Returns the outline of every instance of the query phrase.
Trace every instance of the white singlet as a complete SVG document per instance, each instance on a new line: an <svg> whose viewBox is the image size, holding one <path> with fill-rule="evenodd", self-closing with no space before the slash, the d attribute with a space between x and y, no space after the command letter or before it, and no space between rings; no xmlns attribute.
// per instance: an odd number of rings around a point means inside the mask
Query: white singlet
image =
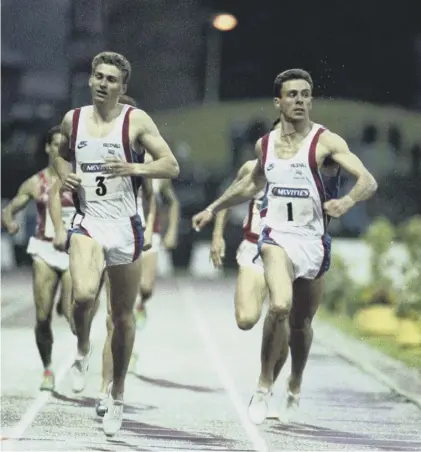
<svg viewBox="0 0 421 452"><path fill-rule="evenodd" d="M37 216L37 220L35 236L30 238L28 244L27 253L31 255L33 259L40 259L47 263L50 267L62 271L66 271L69 266L69 257L67 253L58 250L54 248L52 241L55 235L54 227L49 212L48 207L50 191L55 179L48 179L45 169L38 173L40 191L36 200ZM60 192L60 197L62 209L62 219L66 230L70 229L75 217L76 211L73 205L72 192L64 190Z"/></svg>
<svg viewBox="0 0 421 452"><path fill-rule="evenodd" d="M326 233L327 218L323 211L323 207L326 197L323 181L316 162L316 149L319 137L326 129L320 125L314 123L309 133L302 142L296 154L288 159L278 158L275 152L275 138L280 132L279 128L262 137L262 162L267 182L265 193L260 212L262 232L259 241L259 250L263 242L280 245L285 250L293 264L296 278L301 277L312 279L327 271L329 263L330 238Z"/></svg>
<svg viewBox="0 0 421 452"><path fill-rule="evenodd" d="M139 161L139 156L131 149L128 139L129 113L133 108L124 104L120 115L115 120L114 127L107 136L102 138L92 137L86 129L87 118L92 114L93 106L87 106L80 108L74 148L75 173L83 179L77 192L82 213L93 217L114 219L131 217L136 214L136 181L134 177L118 177L110 180L103 172L103 164L110 158L116 158L130 163Z"/></svg>
<svg viewBox="0 0 421 452"><path fill-rule="evenodd" d="M290 232L295 234L316 237L322 237L325 232L325 216L322 205L325 200L324 188L322 178L317 166L315 155L316 148L319 136L326 129L314 123L312 129L302 142L300 147L296 154L290 159L282 159L277 157L275 153L275 136L281 132L277 129L263 138L262 145L265 149L263 153L264 170L267 181L264 200L261 207L262 224L279 232Z"/></svg>
<svg viewBox="0 0 421 452"><path fill-rule="evenodd" d="M141 221L137 211L137 188L139 184L139 178L133 177L118 177L112 180L103 171L103 164L110 158L116 158L129 163L142 163L145 156L136 154L130 146L129 135L129 114L134 108L125 104L117 118L113 128L107 136L102 138L92 137L86 129L86 124L93 111L93 106L87 106L74 110L71 142L70 149L73 154L73 165L75 173L81 177L82 181L77 191L77 208L83 216L79 226L73 229L72 232L85 234L97 241L104 249L106 264L111 265L125 264L134 261L139 257L143 243L143 230Z"/></svg>

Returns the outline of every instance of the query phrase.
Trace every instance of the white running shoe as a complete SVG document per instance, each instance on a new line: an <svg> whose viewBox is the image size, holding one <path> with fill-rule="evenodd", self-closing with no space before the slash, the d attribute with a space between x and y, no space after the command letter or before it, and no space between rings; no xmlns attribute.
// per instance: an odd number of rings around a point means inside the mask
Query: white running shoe
<svg viewBox="0 0 421 452"><path fill-rule="evenodd" d="M97 415L103 418L108 409L108 401L109 395L110 394L101 392L98 397L96 401L95 407Z"/></svg>
<svg viewBox="0 0 421 452"><path fill-rule="evenodd" d="M287 386L287 388L284 397L284 401L283 406L281 410L281 414L279 417L280 422L287 424L291 423L294 419L295 414L298 410L300 399L300 393L292 393Z"/></svg>
<svg viewBox="0 0 421 452"><path fill-rule="evenodd" d="M104 434L108 437L112 437L120 430L122 425L123 417L124 402L121 400L114 400L110 394L108 401L108 408L103 418L103 430Z"/></svg>
<svg viewBox="0 0 421 452"><path fill-rule="evenodd" d="M269 400L271 393L269 389L262 388L258 388L253 395L250 401L248 409L250 420L255 424L259 425L263 423L267 417Z"/></svg>
<svg viewBox="0 0 421 452"><path fill-rule="evenodd" d="M83 391L85 387L86 383L86 374L89 368L89 362L92 352L92 346L90 346L90 349L87 355L83 356L78 355L76 358L74 363L71 369L72 379L72 388L73 392L78 393Z"/></svg>
<svg viewBox="0 0 421 452"><path fill-rule="evenodd" d="M267 419L272 420L279 420L279 415L280 417L279 410L279 405L278 407L279 400L276 399L273 393L271 393L268 403L268 408Z"/></svg>
<svg viewBox="0 0 421 452"><path fill-rule="evenodd" d="M287 407L288 409L292 409L293 410L298 408L299 407L300 397L300 393L297 393L295 394L288 390L287 393L287 403L286 401Z"/></svg>

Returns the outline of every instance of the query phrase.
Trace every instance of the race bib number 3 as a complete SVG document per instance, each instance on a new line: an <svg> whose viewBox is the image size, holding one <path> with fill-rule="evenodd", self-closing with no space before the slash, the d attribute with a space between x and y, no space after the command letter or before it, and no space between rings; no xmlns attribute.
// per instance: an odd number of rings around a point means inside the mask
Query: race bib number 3
<svg viewBox="0 0 421 452"><path fill-rule="evenodd" d="M98 201L110 199L120 199L123 195L123 191L121 187L122 183L121 178L109 179L106 175L101 173L102 163L84 163L81 165L82 169L82 187L85 193L85 201ZM90 167L92 171L88 171Z"/></svg>

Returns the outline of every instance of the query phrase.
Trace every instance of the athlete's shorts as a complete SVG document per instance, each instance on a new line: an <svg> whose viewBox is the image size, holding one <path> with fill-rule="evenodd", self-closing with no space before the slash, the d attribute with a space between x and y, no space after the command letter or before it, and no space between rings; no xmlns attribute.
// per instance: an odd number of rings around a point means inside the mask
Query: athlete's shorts
<svg viewBox="0 0 421 452"><path fill-rule="evenodd" d="M250 267L261 273L264 271L263 262L260 255L254 260L258 251L257 243L253 243L248 240L244 239L239 246L237 251L236 258L237 262L240 267Z"/></svg>
<svg viewBox="0 0 421 452"><path fill-rule="evenodd" d="M33 237L31 237L29 241L27 249L27 253L31 255L34 260L38 259L42 260L50 267L54 269L62 272L66 271L69 267L69 257L66 252L55 249L52 242L43 240Z"/></svg>
<svg viewBox="0 0 421 452"><path fill-rule="evenodd" d="M155 231L152 235L152 247L144 253L158 253L160 248L161 242L161 236L159 233L155 233Z"/></svg>
<svg viewBox="0 0 421 452"><path fill-rule="evenodd" d="M70 246L70 239L72 234L78 233L92 238L103 247L106 266L122 265L136 261L140 256L144 241L142 224L139 215L132 216L134 217L118 219L107 219L88 216L84 216L81 220L79 225L74 225L74 227L68 231L68 243Z"/></svg>
<svg viewBox="0 0 421 452"><path fill-rule="evenodd" d="M298 235L276 231L266 226L265 225L259 238L258 247L258 256L260 257L261 248L264 243L276 245L282 247L288 256L292 263L295 278L314 279L318 278L328 271L330 264L331 238L328 234L318 238Z"/></svg>

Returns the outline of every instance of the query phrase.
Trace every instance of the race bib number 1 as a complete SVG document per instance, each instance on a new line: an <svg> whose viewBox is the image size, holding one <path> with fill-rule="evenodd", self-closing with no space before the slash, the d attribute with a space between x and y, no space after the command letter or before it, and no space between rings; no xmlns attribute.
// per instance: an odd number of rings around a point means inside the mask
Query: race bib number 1
<svg viewBox="0 0 421 452"><path fill-rule="evenodd" d="M295 226L304 226L308 224L312 221L314 217L313 208L313 204L311 199L301 199L291 198L287 199L284 205L281 209L281 216L284 223L288 223Z"/></svg>
<svg viewBox="0 0 421 452"><path fill-rule="evenodd" d="M314 218L313 203L312 199L309 195L308 190L304 189L294 189L279 187L274 187L272 191L272 195L269 202L268 216L273 224L287 224L293 226L304 226L312 222ZM290 192L297 196L287 196Z"/></svg>

